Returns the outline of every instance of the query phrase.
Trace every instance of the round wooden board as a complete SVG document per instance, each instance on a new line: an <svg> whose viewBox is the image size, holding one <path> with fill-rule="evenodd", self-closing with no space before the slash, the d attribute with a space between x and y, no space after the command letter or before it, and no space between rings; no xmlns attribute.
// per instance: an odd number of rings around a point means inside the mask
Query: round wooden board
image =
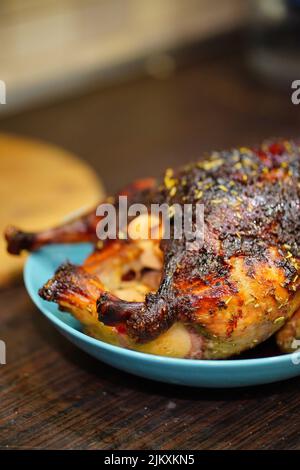
<svg viewBox="0 0 300 470"><path fill-rule="evenodd" d="M12 224L26 230L34 231L44 229L60 223L73 212L94 206L104 197L103 187L93 170L69 152L48 144L32 140L4 134L0 134L0 173L1 177L0 192L1 203L0 220L0 287L8 284L20 271L24 262L24 256L16 257L6 253L6 244L3 236L3 232L6 226Z"/></svg>

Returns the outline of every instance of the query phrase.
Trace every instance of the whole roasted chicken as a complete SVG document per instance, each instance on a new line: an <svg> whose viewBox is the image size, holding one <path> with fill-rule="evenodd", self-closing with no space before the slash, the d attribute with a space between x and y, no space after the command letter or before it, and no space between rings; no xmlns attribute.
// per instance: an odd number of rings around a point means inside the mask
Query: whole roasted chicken
<svg viewBox="0 0 300 470"><path fill-rule="evenodd" d="M67 263L59 267L53 277L40 290L39 294L44 299L58 303L61 309L70 312L81 322L87 334L111 343L141 351L168 356L207 359L219 359L229 357L256 346L278 331L278 343L283 351L290 351L294 340L300 331L300 147L295 141L264 142L259 148L243 148L213 153L205 159L176 170L168 169L162 181L150 179L137 181L119 194L128 196L128 204L142 203L149 207L154 203L167 205L204 204L204 237L201 244L193 244L184 237L176 238L173 231L168 239L163 237L163 225L160 219L156 220L157 235L155 239L144 237L130 237L130 229L137 227L142 230L146 222L149 228L149 216L138 215L128 223L129 238L120 235L114 240L98 241L96 230L102 216L97 216L94 210L59 227L38 233L26 233L10 226L6 232L9 253L18 254L23 250L36 250L48 243L73 243L87 241L94 243L95 249L80 267ZM107 199L119 210L118 195ZM172 228L174 213L170 209L169 220ZM192 211L193 224L195 215Z"/></svg>

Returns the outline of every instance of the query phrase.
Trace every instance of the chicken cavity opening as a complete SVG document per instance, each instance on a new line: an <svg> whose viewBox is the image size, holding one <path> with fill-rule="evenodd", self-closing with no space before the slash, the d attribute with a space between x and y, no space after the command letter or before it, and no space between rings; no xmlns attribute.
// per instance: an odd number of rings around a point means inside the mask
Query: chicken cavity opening
<svg viewBox="0 0 300 470"><path fill-rule="evenodd" d="M163 263L163 257L162 252L159 246L161 230L158 219L144 214L137 217L131 221L128 227L128 232L131 238L129 241L122 241L116 240L115 244L115 248L109 248L110 252L107 256L103 256L103 260L99 264L95 264L94 274L98 276L107 291L126 301L133 302L143 302L147 293L154 292L158 289L160 283ZM155 239L146 239L150 228L154 234Z"/></svg>

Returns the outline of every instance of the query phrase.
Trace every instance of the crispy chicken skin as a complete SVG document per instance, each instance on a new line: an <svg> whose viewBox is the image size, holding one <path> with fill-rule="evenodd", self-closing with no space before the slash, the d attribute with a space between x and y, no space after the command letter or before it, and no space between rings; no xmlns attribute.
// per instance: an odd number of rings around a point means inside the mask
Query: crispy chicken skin
<svg viewBox="0 0 300 470"><path fill-rule="evenodd" d="M203 203L204 207L204 243L187 248L187 239L153 240L118 240L105 242L102 248L98 246L82 267L63 265L39 292L45 300L56 302L80 320L88 334L126 347L157 354L208 359L222 359L252 348L283 328L278 335L278 344L286 351L286 345L295 334L294 322L299 322L300 294L300 220L300 147L296 142L280 141L274 143L264 143L257 149L244 148L214 153L204 160L177 170L167 170L163 181L145 180L135 183L122 194L129 194L129 202L181 204ZM23 249L36 249L47 243L58 242L95 241L96 226L99 221L94 211L61 227L37 234L27 234L12 228L7 230L8 251L18 253Z"/></svg>

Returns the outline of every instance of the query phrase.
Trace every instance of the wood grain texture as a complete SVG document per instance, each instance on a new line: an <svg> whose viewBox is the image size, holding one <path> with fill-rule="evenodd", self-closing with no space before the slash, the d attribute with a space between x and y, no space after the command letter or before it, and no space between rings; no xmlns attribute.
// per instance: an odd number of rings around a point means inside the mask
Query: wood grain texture
<svg viewBox="0 0 300 470"><path fill-rule="evenodd" d="M152 382L126 374L100 363L78 350L56 332L31 303L21 284L1 293L0 338L7 342L7 365L0 367L0 448L104 449L300 449L300 378L277 384L237 390L209 390L178 387ZM290 103L290 89L282 92L261 87L249 78L244 69L239 54L234 53L201 61L179 71L167 81L157 81L147 78L120 86L92 92L84 96L8 118L0 122L0 129L39 137L63 146L85 157L103 177L107 187L113 190L137 176L159 174L164 167L181 163L199 157L203 151L235 145L250 145L269 136L299 137L300 109Z"/></svg>
<svg viewBox="0 0 300 470"><path fill-rule="evenodd" d="M16 225L24 230L33 231L50 228L61 223L66 217L79 211L85 211L97 205L104 196L104 189L93 171L77 157L62 149L46 143L30 139L25 139L8 134L0 133L0 173L1 177L0 194L1 207L0 218L0 233L2 234L8 225ZM19 257L9 255L6 251L6 245L4 237L0 237L0 287L4 286L11 282L21 272L24 262L25 254Z"/></svg>

